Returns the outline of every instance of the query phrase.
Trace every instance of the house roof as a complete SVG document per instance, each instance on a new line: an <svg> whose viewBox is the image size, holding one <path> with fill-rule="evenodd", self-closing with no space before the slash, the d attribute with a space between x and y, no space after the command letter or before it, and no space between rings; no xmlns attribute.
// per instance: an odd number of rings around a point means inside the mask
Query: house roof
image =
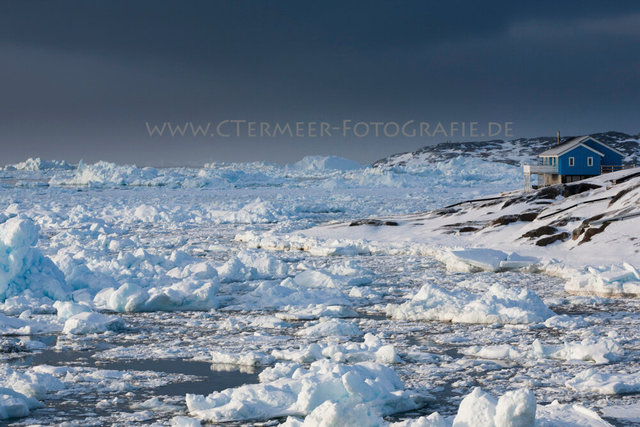
<svg viewBox="0 0 640 427"><path fill-rule="evenodd" d="M584 147L596 153L601 156L604 156L604 154L588 146L584 143L587 139L591 139L595 141L599 144L619 154L624 156L624 154L594 138L587 135L587 136L578 137L572 138L559 145L554 147L539 154L540 157L548 156L555 157L560 156L573 149L580 146Z"/></svg>

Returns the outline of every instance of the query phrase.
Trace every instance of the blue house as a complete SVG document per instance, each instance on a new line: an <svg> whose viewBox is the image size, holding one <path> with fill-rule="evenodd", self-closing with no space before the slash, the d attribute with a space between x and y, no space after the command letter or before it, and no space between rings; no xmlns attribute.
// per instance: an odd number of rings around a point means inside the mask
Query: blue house
<svg viewBox="0 0 640 427"><path fill-rule="evenodd" d="M599 175L604 173L622 169L622 162L624 154L590 136L582 136L571 139L539 154L538 165L522 165L525 179L525 191L531 188L530 175L534 174L538 175L538 185L546 186L561 183L568 183Z"/></svg>

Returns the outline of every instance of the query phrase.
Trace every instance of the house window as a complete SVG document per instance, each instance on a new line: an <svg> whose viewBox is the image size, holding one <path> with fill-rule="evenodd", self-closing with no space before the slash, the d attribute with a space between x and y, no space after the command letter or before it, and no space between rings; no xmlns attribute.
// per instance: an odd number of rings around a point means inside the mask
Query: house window
<svg viewBox="0 0 640 427"><path fill-rule="evenodd" d="M569 166L572 167L575 165L575 158L573 157L569 157Z"/></svg>
<svg viewBox="0 0 640 427"><path fill-rule="evenodd" d="M593 167L593 157L588 157L587 160L587 165L591 167L592 165Z"/></svg>

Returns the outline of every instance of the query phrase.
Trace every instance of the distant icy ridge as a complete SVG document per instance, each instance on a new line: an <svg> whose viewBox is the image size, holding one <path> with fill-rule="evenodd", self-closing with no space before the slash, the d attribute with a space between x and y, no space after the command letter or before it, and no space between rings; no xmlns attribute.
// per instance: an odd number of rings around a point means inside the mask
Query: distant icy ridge
<svg viewBox="0 0 640 427"><path fill-rule="evenodd" d="M326 189L343 188L449 188L453 185L464 186L489 184L496 185L496 190L512 189L520 185L521 175L519 168L501 163L497 165L477 158L455 157L436 165L396 168L389 170L364 166L352 160L330 156L309 156L296 163L284 166L256 163L207 164L205 168L168 168L138 167L134 165L123 165L102 161L92 164L80 164L75 171L57 173L49 179L49 186L94 186L98 187L165 186L172 188L190 188L297 187L321 187Z"/></svg>
<svg viewBox="0 0 640 427"><path fill-rule="evenodd" d="M332 170L339 170L343 171L361 169L365 166L355 161L340 157L334 156L326 156L314 155L312 156L305 156L304 158L297 162L287 166L287 168L301 170L313 171Z"/></svg>
<svg viewBox="0 0 640 427"><path fill-rule="evenodd" d="M35 158L30 158L22 162L17 163L12 165L6 165L4 170L36 171L55 170L71 170L75 168L75 165L70 164L63 160L43 160L39 157Z"/></svg>

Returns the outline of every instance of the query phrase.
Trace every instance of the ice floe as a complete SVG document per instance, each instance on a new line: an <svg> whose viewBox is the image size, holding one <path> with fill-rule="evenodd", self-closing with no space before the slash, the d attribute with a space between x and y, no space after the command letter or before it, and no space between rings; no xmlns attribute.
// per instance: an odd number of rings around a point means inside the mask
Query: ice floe
<svg viewBox="0 0 640 427"><path fill-rule="evenodd" d="M346 321L339 319L321 319L321 321L305 328L299 330L298 334L303 336L310 337L343 336L360 336L364 333L352 322Z"/></svg>
<svg viewBox="0 0 640 427"><path fill-rule="evenodd" d="M530 389L520 389L508 391L497 399L480 388L476 388L460 402L457 413L453 419L444 418L436 412L431 415L390 424L391 427L526 427L534 426L543 427L603 427L611 425L605 421L595 412L577 404L561 404L555 401L548 405L537 405L535 396ZM376 425L384 425L383 419Z"/></svg>
<svg viewBox="0 0 640 427"><path fill-rule="evenodd" d="M190 414L200 419L215 422L267 419L291 415L306 416L326 402L349 405L366 404L369 409L381 415L385 415L413 408L417 405L409 393L405 391L402 382L393 370L383 365L367 362L351 365L338 364L325 360L320 360L305 368L297 364L278 363L272 368L268 368L260 374L260 384L248 385L213 393L207 396L187 394L186 399Z"/></svg>
<svg viewBox="0 0 640 427"><path fill-rule="evenodd" d="M581 372L571 379L566 382L567 387L575 391L596 393L610 395L632 393L637 393L640 389L640 374L636 372L627 374L621 373L616 373L612 374L600 372L594 368L590 368Z"/></svg>
<svg viewBox="0 0 640 427"><path fill-rule="evenodd" d="M580 270L565 270L563 275L568 277L565 289L570 293L586 295L598 295L607 297L626 296L640 296L640 272L631 264L625 262L617 265L599 266L587 266Z"/></svg>
<svg viewBox="0 0 640 427"><path fill-rule="evenodd" d="M366 333L362 342L354 341L342 344L329 341L320 341L295 349L276 349L270 354L278 360L282 360L293 361L299 363L309 363L320 360L327 359L337 362L343 363L347 362L351 363L369 361L387 364L399 363L401 359L397 352L396 348L391 344L386 344L378 337L370 333Z"/></svg>
<svg viewBox="0 0 640 427"><path fill-rule="evenodd" d="M312 279L319 277L326 280L326 275L318 275L301 273L305 279L301 283L293 278L286 278L279 283L272 281L262 281L251 291L243 295L235 297L233 302L227 309L274 309L291 313L292 318L316 318L321 316L330 317L340 317L353 314L354 311L339 307L352 307L352 300L340 290L334 287L323 287L323 285L334 283L330 281L317 281Z"/></svg>
<svg viewBox="0 0 640 427"><path fill-rule="evenodd" d="M289 269L288 265L268 254L251 251L243 251L216 269L221 282L238 282L251 280L272 279L285 277L288 273Z"/></svg>
<svg viewBox="0 0 640 427"><path fill-rule="evenodd" d="M501 344L486 346L473 346L460 350L467 355L487 359L502 359L515 360L528 358L534 360L544 358L568 361L581 361L592 362L596 364L607 364L621 359L624 355L624 350L617 342L608 338L601 338L589 337L577 342L566 342L561 345L543 345L537 338L530 346L517 348L507 344Z"/></svg>
<svg viewBox="0 0 640 427"><path fill-rule="evenodd" d="M116 331L124 328L125 325L123 320L116 316L110 316L95 312L82 312L69 317L64 324L63 333L79 335L77 334L83 334L102 333L108 331Z"/></svg>
<svg viewBox="0 0 640 427"><path fill-rule="evenodd" d="M506 253L499 250L484 248L471 248L469 249L448 251L439 257L446 265L449 270L454 271L470 272L479 271L499 271L519 269L532 267L539 261L537 258L529 256L522 256L516 253Z"/></svg>
<svg viewBox="0 0 640 427"><path fill-rule="evenodd" d="M533 291L526 289L508 289L501 285L497 284L492 285L486 292L480 295L474 294L462 289L454 290L448 290L428 282L408 301L402 304L391 304L387 306L386 311L388 315L395 319L448 321L456 323L501 323L510 324L543 322L554 314Z"/></svg>
<svg viewBox="0 0 640 427"><path fill-rule="evenodd" d="M48 392L60 390L64 388L64 384L52 375L31 370L24 372L16 371L6 366L0 365L0 420L27 416L31 409L42 407L42 403L38 399L44 398Z"/></svg>
<svg viewBox="0 0 640 427"><path fill-rule="evenodd" d="M217 282L207 282L185 279L171 285L146 289L130 283L124 284L117 289L111 287L103 289L97 293L93 301L97 308L119 312L160 311L191 310L209 310L218 306L218 301L216 297L218 286Z"/></svg>

